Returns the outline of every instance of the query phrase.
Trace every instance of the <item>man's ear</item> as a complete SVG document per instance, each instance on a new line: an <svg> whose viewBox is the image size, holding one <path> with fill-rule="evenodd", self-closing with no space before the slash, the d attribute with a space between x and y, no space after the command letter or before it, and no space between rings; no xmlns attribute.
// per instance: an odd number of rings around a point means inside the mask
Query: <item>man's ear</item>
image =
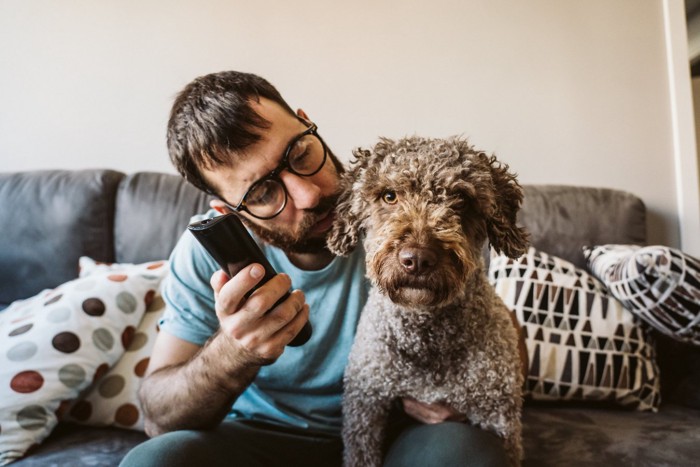
<svg viewBox="0 0 700 467"><path fill-rule="evenodd" d="M298 110L297 108L296 114L303 119L310 122L311 121L310 119L303 109L299 108Z"/></svg>
<svg viewBox="0 0 700 467"><path fill-rule="evenodd" d="M209 204L211 208L217 211L218 213L222 214L226 214L231 212L231 210L227 207L223 201L216 199L212 199Z"/></svg>

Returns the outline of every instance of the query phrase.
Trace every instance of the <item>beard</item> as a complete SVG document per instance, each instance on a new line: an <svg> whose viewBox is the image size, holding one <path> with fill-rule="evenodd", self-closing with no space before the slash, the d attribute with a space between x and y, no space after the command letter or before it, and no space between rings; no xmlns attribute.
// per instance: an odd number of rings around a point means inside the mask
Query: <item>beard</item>
<svg viewBox="0 0 700 467"><path fill-rule="evenodd" d="M316 223L332 209L336 206L338 198L337 194L322 198L316 207L304 211L304 216L298 228L294 233L281 226L275 229L253 223L245 219L243 220L259 239L288 253L303 254L327 251L326 241L329 231L318 237L311 236L310 232Z"/></svg>

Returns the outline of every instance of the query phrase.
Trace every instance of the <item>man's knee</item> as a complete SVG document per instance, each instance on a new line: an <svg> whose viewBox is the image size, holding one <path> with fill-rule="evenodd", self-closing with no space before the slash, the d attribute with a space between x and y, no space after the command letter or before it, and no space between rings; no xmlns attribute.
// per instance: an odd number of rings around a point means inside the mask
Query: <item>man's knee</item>
<svg viewBox="0 0 700 467"><path fill-rule="evenodd" d="M180 466L205 465L198 464L198 460L206 461L211 455L212 446L205 441L202 432L194 431L175 431L152 438L137 446L128 453L121 462L120 467L126 467L171 466L175 467Z"/></svg>
<svg viewBox="0 0 700 467"><path fill-rule="evenodd" d="M508 461L502 440L493 434L467 424L454 422L448 422L434 425L413 425L405 429L396 439L390 447L385 460L385 467L410 466L414 465L427 466L508 466Z"/></svg>

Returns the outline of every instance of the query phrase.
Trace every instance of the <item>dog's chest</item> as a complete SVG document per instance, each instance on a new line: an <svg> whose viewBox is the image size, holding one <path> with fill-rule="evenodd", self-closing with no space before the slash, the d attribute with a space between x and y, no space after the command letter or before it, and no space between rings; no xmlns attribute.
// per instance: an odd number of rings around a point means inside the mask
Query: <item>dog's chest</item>
<svg viewBox="0 0 700 467"><path fill-rule="evenodd" d="M403 381L408 381L415 377L427 383L439 386L449 379L451 373L464 371L469 357L469 347L466 339L467 325L465 315L458 310L445 310L435 312L407 309L397 306L381 295L371 294L370 301L362 318L358 334L363 342L364 351L373 354L370 358L379 358L392 364L387 370L400 374Z"/></svg>

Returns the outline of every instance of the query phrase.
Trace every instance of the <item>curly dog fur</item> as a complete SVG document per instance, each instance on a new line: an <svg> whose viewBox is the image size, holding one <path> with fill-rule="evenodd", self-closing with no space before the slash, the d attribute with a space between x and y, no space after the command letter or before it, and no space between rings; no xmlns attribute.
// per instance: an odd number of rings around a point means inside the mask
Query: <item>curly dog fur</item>
<svg viewBox="0 0 700 467"><path fill-rule="evenodd" d="M381 139L372 150L355 149L353 165L343 176L335 223L328 241L329 249L339 255L347 255L362 240L367 256L368 276L374 286L362 315L345 374L344 419L345 466L380 466L387 419L393 400L410 396L422 402L447 404L467 416L469 422L502 437L512 464L518 466L521 456L520 424L522 376L518 354L518 337L508 311L487 281L481 251L487 239L495 249L515 258L521 255L527 247L527 234L516 225L516 217L524 194L512 173L494 157L476 150L464 138L432 139L413 137L399 140Z"/></svg>

